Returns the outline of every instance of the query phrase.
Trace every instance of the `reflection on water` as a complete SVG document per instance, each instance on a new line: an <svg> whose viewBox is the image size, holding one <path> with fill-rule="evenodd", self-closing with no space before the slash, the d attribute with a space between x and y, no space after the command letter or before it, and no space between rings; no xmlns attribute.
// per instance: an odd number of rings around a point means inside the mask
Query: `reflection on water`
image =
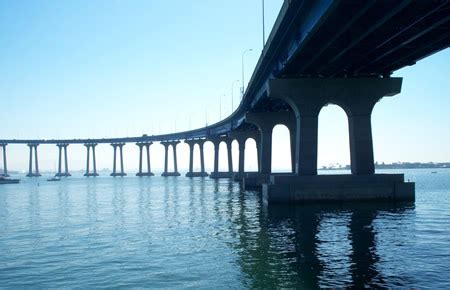
<svg viewBox="0 0 450 290"><path fill-rule="evenodd" d="M225 180L177 178L72 178L56 183L37 183L34 179L18 185L1 186L0 193L0 285L5 287L24 286L59 287L124 287L128 286L167 287L238 287L261 288L288 287L370 287L423 286L449 287L450 238L448 234L450 211L447 175L438 180L430 180L425 173L411 172L412 178L420 180L426 189L418 192L417 202L412 204L339 204L284 206L263 206L258 192L243 191L238 184Z"/></svg>

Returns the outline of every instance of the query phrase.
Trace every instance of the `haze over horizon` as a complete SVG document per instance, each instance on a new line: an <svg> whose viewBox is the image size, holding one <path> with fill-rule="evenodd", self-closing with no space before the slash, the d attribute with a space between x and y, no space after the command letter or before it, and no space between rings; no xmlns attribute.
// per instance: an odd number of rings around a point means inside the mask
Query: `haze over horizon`
<svg viewBox="0 0 450 290"><path fill-rule="evenodd" d="M2 105L0 139L52 138L95 138L149 135L193 129L216 122L231 113L232 81L241 79L241 53L251 47L253 51L245 55L245 84L249 80L262 49L261 4L259 0L216 3L173 1L93 1L61 2L50 1L30 2L25 6L17 2L7 1L0 2L0 59L0 98ZM450 117L446 109L450 107L450 51L446 49L413 65L395 72L393 76L403 77L403 86L401 94L383 99L376 105L372 117L375 161L381 162L450 162ZM319 167L331 164L349 164L348 128L345 113L336 106L328 106L321 112L319 120ZM273 170L286 169L289 164L287 128L276 128L274 135ZM25 170L28 166L28 147L21 145L9 145L7 150L9 170ZM57 147L43 144L39 149L39 162L41 170L53 170L57 161ZM85 147L72 144L69 148L69 170L79 170L85 167ZM283 0L265 0L266 34L267 38ZM112 148L108 145L99 145L96 149L98 168L112 168ZM138 147L130 144L124 147L126 171L136 169L138 164ZM152 166L156 171L163 166L163 147L154 143L152 147ZM179 170L186 170L188 162L187 145L179 145ZM256 153L252 142L248 161L250 170L256 169ZM212 144L207 144L205 150L207 170L212 167ZM234 109L240 100L239 84L234 86ZM225 150L221 149L220 168L226 168ZM237 168L237 146L233 146L234 167Z"/></svg>

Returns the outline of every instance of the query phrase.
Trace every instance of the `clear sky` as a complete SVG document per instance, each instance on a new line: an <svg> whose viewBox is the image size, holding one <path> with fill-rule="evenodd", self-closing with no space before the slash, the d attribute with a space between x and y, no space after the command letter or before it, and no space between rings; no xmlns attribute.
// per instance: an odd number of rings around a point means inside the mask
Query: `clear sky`
<svg viewBox="0 0 450 290"><path fill-rule="evenodd" d="M142 0L117 1L108 0L50 1L2 0L0 4L0 93L1 106L0 121L0 138L74 138L115 137L165 133L199 127L219 120L231 112L231 94L233 81L241 78L241 53L250 47L254 50L245 56L245 80L249 80L262 48L261 0L193 1L174 0L170 1ZM446 50L394 74L405 78L401 95L381 100L373 112L373 127L375 159L380 162L411 161L450 161L450 113L450 51ZM330 106L321 111L319 129L319 165L349 164L347 121L344 113L336 107ZM285 148L289 145L286 132L281 129L274 132L274 169L286 167L289 163ZM8 167L13 170L26 169L28 160L27 146L9 145L8 150ZM40 164L42 169L54 169L57 158L56 146L40 146ZM266 37L269 33L283 0L266 0ZM70 165L71 169L81 169L85 162L85 148L73 145L69 147ZM103 145L98 147L98 168L111 167L112 146ZM137 168L137 146L128 144L125 148L127 170ZM155 144L152 148L152 159L155 169L162 166L162 146ZM187 145L180 147L180 168L187 168ZM212 167L212 150L211 145L206 152L207 166ZM249 149L249 168L254 168L254 150ZM234 88L234 106L239 100L238 84ZM223 153L221 163L225 165Z"/></svg>

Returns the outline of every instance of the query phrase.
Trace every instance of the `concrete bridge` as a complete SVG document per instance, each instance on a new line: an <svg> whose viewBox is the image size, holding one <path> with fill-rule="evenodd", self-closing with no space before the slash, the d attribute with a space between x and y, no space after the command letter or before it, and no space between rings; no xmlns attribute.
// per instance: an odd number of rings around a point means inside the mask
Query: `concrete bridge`
<svg viewBox="0 0 450 290"><path fill-rule="evenodd" d="M214 170L209 177L216 178L234 178L242 181L245 188L261 187L265 201L273 203L345 200L414 200L414 184L405 182L403 174L375 174L371 122L371 113L376 103L384 97L391 97L401 92L402 79L390 77L393 71L415 63L419 60L450 46L450 1L431 0L427 1L396 1L370 0L364 1L336 0L304 1L286 0L283 5L257 64L239 107L227 118L213 125L190 131L161 135L106 139L22 140L0 140L0 145L3 149L4 172L7 176L6 144L26 144L30 147L29 176L39 176L38 159L38 145L53 144L59 147L58 176L68 176L67 151L69 144L85 144L87 151L86 176L96 176L95 146L99 143L110 143L114 149L113 176L124 176L122 147L129 143L136 143L140 153L138 176L152 176L149 146L158 141L165 147L165 167L164 176L178 176L176 147L182 139L190 146L190 162L188 176L205 176L203 144L208 141L214 143ZM336 104L344 110L348 118L350 142L351 174L325 176L317 174L318 116L321 108L328 104ZM284 124L290 129L293 173L275 174L271 172L272 128L278 124ZM245 141L253 137L257 143L259 171L255 173L244 173L244 155ZM220 142L226 142L228 151L228 172L218 172L218 151ZM239 147L239 169L237 173L232 172L231 140L237 140ZM200 172L193 172L193 146L199 144L202 167ZM168 172L168 149L173 146L174 172ZM120 157L120 172L116 167L117 150ZM145 173L142 163L144 152L147 164ZM62 172L62 151L64 151L65 168ZM91 158L93 170L89 171Z"/></svg>

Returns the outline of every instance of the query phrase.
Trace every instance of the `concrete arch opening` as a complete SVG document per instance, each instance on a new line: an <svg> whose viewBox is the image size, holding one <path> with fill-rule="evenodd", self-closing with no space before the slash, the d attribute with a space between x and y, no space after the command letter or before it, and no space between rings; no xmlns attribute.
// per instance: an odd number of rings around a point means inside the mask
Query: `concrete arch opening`
<svg viewBox="0 0 450 290"><path fill-rule="evenodd" d="M194 146L193 153L193 167L194 171L201 171L201 167L200 152L200 148L199 144L195 144Z"/></svg>
<svg viewBox="0 0 450 290"><path fill-rule="evenodd" d="M248 138L245 142L245 153L244 171L247 172L257 172L258 170L258 160L256 142L253 138Z"/></svg>
<svg viewBox="0 0 450 290"><path fill-rule="evenodd" d="M214 168L214 144L210 141L208 141L204 143L204 147L205 165L205 170L208 172L213 172Z"/></svg>
<svg viewBox="0 0 450 290"><path fill-rule="evenodd" d="M239 159L239 145L237 140L233 140L231 144L232 150L231 148L232 156L232 163L233 167L232 170L233 172L237 172L238 171Z"/></svg>
<svg viewBox="0 0 450 290"><path fill-rule="evenodd" d="M227 145L223 140L219 145L219 172L227 172L228 170L228 160L227 149Z"/></svg>
<svg viewBox="0 0 450 290"><path fill-rule="evenodd" d="M338 105L330 104L322 108L319 114L318 139L318 174L335 174L350 173L350 156L349 133L348 120L346 112Z"/></svg>
<svg viewBox="0 0 450 290"><path fill-rule="evenodd" d="M291 133L287 126L280 124L273 127L272 134L272 152L271 156L272 160L272 165L271 172L292 172L291 138L290 135Z"/></svg>
<svg viewBox="0 0 450 290"><path fill-rule="evenodd" d="M168 172L170 172L175 171L174 164L174 160L173 156L174 158L173 151L173 146L169 146L168 149Z"/></svg>

